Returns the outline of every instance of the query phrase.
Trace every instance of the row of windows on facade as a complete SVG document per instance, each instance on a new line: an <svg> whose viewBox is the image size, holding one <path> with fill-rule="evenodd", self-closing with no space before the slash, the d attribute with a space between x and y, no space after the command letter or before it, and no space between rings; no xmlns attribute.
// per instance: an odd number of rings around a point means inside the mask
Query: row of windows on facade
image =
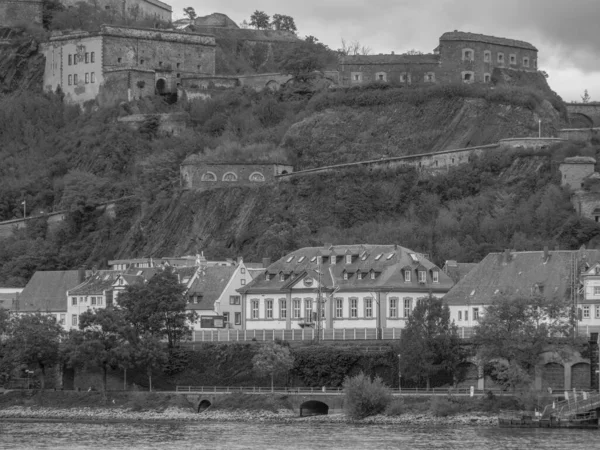
<svg viewBox="0 0 600 450"><path fill-rule="evenodd" d="M412 83L412 78L411 73L404 72L399 75L399 81L403 83ZM375 75L375 80L377 81L388 82L388 74L385 72L377 72ZM435 72L426 72L423 78L424 82L435 83ZM351 72L351 80L358 82L363 82L363 76L362 72Z"/></svg>
<svg viewBox="0 0 600 450"><path fill-rule="evenodd" d="M84 54L69 54L68 57L68 65L76 65L80 62L86 63L95 63L95 52L87 52Z"/></svg>
<svg viewBox="0 0 600 450"><path fill-rule="evenodd" d="M141 58L139 61L140 66L145 64L145 59ZM120 56L118 59L117 57L117 63L121 64L123 60ZM176 68L178 69L182 68L180 62L176 63ZM163 67L163 61L159 61L159 67ZM200 71L201 67L200 63L197 66L197 70ZM164 67L169 69L172 67L169 65L165 65ZM178 79L180 76L180 74L177 74Z"/></svg>
<svg viewBox="0 0 600 450"><path fill-rule="evenodd" d="M95 83L96 81L95 72L90 72L92 73L85 73L84 78L85 84ZM77 73L72 75L68 75L68 85L77 85L79 81Z"/></svg>
<svg viewBox="0 0 600 450"><path fill-rule="evenodd" d="M591 319L591 306L589 305L584 305L581 310L581 318L584 319ZM595 305L594 310L595 317L596 319L600 319L600 305Z"/></svg>
<svg viewBox="0 0 600 450"><path fill-rule="evenodd" d="M369 279L374 280L382 273L373 269L367 272L357 271L348 271L344 270L342 274L343 280L352 280L355 275L357 280ZM423 270L417 270L418 278L418 283L427 283L427 272ZM412 281L412 270L407 269L403 271L404 282L408 283ZM294 273L289 274L282 271L279 275L279 281L285 281L294 276ZM434 270L435 271L431 271L432 275L432 283L439 283L439 272ZM265 276L266 281L271 281L276 275L268 273ZM364 276L368 274L368 277Z"/></svg>
<svg viewBox="0 0 600 450"><path fill-rule="evenodd" d="M465 61L475 61L475 51L472 49L466 48L462 50L462 59ZM492 52L488 50L483 52L483 61L488 63L492 63ZM496 58L497 63L501 64L505 64L505 56L503 52L498 52ZM516 54L509 54L509 65L517 65L517 58ZM522 65L525 67L530 67L530 63L531 61L529 57L522 57ZM537 67L537 60L533 58L533 64L534 68Z"/></svg>
<svg viewBox="0 0 600 450"><path fill-rule="evenodd" d="M103 304L103 297L101 296L94 296L90 297L90 305L95 306L102 306ZM71 304L72 306L76 306L79 304L87 303L87 297L71 297Z"/></svg>
<svg viewBox="0 0 600 450"><path fill-rule="evenodd" d="M374 306L374 300L370 297L363 298L363 307L362 315L359 317L359 298L353 297L348 300L348 305L345 305L346 301L342 298L338 298L334 299L334 319L343 319L347 318L354 319L363 318L370 319L375 317ZM412 310L413 302L413 297L407 297L402 300L396 297L389 297L388 318L393 319L404 318L408 318ZM304 305L301 299L296 299L292 300L292 312L291 319L303 319L307 321L313 320L314 300L312 299L304 299ZM251 308L250 315L251 319L274 319L274 299L264 299L264 316L260 318L260 300L254 299L251 302ZM279 314L278 319L282 320L288 318L288 301L285 299L279 299ZM325 318L325 309L322 305L321 318ZM304 315L302 315L302 306L304 306ZM347 315L343 316L345 311L347 311ZM403 313L402 317L399 313Z"/></svg>
<svg viewBox="0 0 600 450"><path fill-rule="evenodd" d="M207 182L214 182L218 181L218 176L214 173L209 171L203 174L200 181ZM238 176L233 172L226 172L222 177L222 181L230 182L234 182L238 181ZM259 172L253 172L249 177L249 181L254 182L264 182L265 178L263 174Z"/></svg>

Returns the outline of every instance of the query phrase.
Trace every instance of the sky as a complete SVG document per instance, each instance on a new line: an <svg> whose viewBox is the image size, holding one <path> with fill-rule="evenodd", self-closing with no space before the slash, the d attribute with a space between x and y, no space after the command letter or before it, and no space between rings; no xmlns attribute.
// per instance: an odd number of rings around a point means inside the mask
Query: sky
<svg viewBox="0 0 600 450"><path fill-rule="evenodd" d="M205 0L201 3L195 3L190 0L166 0L173 8L173 20L183 18L183 8L192 6L199 17L216 12L224 13L237 23L247 20L255 10L263 11L270 15L283 14L294 17L300 38L311 34L333 49L340 48L342 39L348 42L356 41L371 49L374 54L395 52L399 54L412 48L429 54L438 44L439 38L444 32L458 30L528 41L538 48L538 67L549 74L548 84L566 101L580 101L586 88L593 102L600 100L600 0L358 0L304 0L300 1L262 0Z"/></svg>

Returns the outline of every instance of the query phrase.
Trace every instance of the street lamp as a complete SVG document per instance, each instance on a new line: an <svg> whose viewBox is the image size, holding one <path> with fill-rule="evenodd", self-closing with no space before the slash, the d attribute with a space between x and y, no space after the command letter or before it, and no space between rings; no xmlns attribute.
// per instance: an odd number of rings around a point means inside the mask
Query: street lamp
<svg viewBox="0 0 600 450"><path fill-rule="evenodd" d="M538 120L539 130L539 138L541 138L541 121L542 123L541 119Z"/></svg>
<svg viewBox="0 0 600 450"><path fill-rule="evenodd" d="M401 354L398 354L399 366L398 370L399 386L399 393L401 393L401 370L400 366L401 360Z"/></svg>

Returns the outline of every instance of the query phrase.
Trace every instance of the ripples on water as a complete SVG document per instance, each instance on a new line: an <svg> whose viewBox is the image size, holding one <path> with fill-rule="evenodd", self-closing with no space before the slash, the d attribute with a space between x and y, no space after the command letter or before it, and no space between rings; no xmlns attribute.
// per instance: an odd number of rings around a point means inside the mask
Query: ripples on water
<svg viewBox="0 0 600 450"><path fill-rule="evenodd" d="M243 450L249 449L272 450L342 449L346 450L361 449L385 450L396 449L474 449L478 450L515 449L535 450L540 449L585 449L600 448L599 430L502 429L493 427L406 427L389 425L381 426L356 426L341 424L324 424L301 422L294 424L207 423L201 424L95 423L0 422L0 449L91 449L98 448L121 449L220 449Z"/></svg>

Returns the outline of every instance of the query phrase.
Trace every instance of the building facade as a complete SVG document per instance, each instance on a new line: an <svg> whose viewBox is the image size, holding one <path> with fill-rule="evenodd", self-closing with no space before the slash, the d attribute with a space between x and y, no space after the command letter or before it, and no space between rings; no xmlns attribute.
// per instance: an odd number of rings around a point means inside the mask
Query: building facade
<svg viewBox="0 0 600 450"><path fill-rule="evenodd" d="M403 328L407 319L419 299L430 295L441 297L452 288L452 280L440 269L423 256L409 249L395 245L343 245L335 246L328 244L323 247L304 248L291 253L268 267L247 286L240 289L244 310L244 330L288 330L308 327L325 329L388 328Z"/></svg>
<svg viewBox="0 0 600 450"><path fill-rule="evenodd" d="M494 69L507 69L529 71L537 71L537 49L527 42L467 32L456 31L444 33L440 38L438 47L430 54L404 55L350 55L340 58L339 75L340 84L350 86L373 82L388 82L398 84L425 83L491 83Z"/></svg>
<svg viewBox="0 0 600 450"><path fill-rule="evenodd" d="M61 323L66 330L79 329L79 319L81 314L87 311L93 311L111 306L113 305L113 284L120 274L118 271L104 270L95 272L82 283L68 290L66 294L67 306L67 312L66 321Z"/></svg>
<svg viewBox="0 0 600 450"><path fill-rule="evenodd" d="M276 176L293 172L293 166L285 164L271 163L260 163L256 164L250 163L213 163L200 160L197 156L193 155L185 160L180 167L181 181L181 185L183 189L206 190L222 187L245 186L259 186L267 183L276 181Z"/></svg>
<svg viewBox="0 0 600 450"><path fill-rule="evenodd" d="M44 90L53 91L60 87L68 103L81 103L98 98L100 103L106 104L154 95L169 95L177 93L179 87L192 80L215 76L215 40L213 36L164 30L118 27L104 25L98 33L76 32L52 37L44 47L46 62L44 74Z"/></svg>
<svg viewBox="0 0 600 450"><path fill-rule="evenodd" d="M137 20L145 18L159 20L165 22L171 22L172 16L172 7L166 3L159 0L85 0L90 4L100 9L111 12L120 17L127 18L132 18ZM62 3L69 7L74 6L79 0L62 0Z"/></svg>

